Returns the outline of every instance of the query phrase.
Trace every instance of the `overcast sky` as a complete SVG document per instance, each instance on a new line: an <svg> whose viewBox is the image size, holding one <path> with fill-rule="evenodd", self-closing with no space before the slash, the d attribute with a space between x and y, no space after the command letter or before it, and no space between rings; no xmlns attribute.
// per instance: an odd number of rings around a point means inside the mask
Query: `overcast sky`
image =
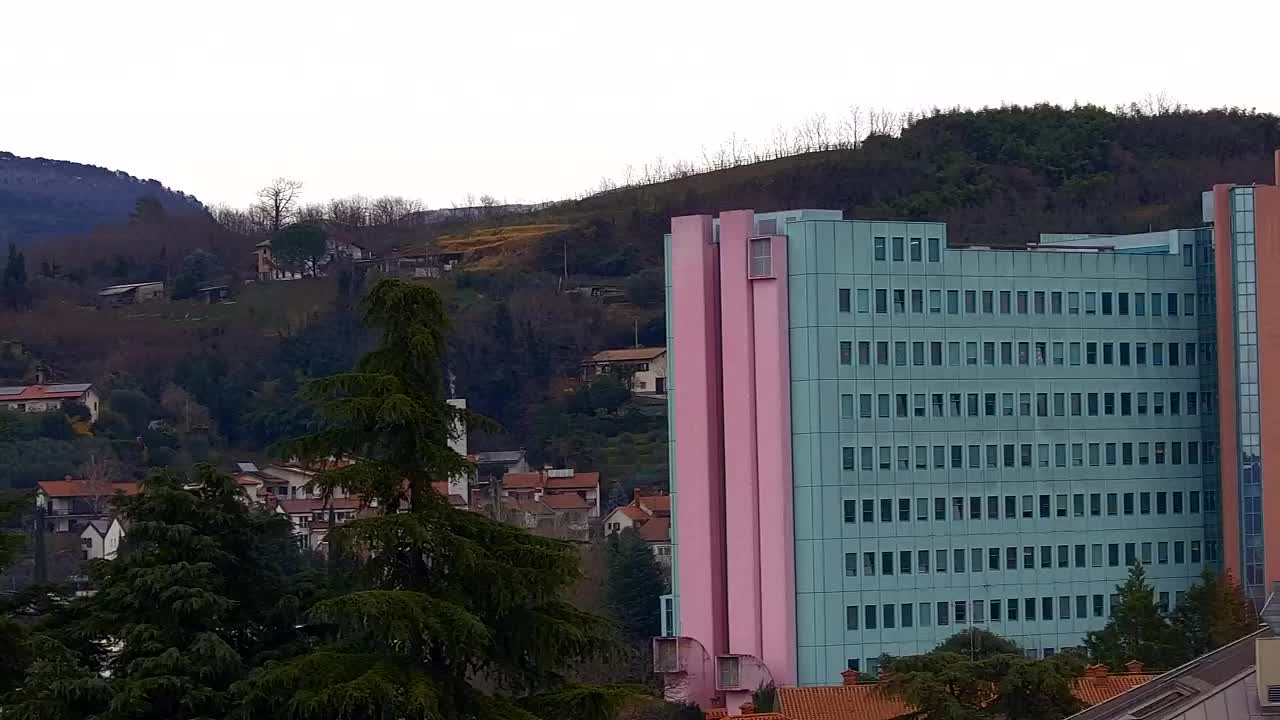
<svg viewBox="0 0 1280 720"><path fill-rule="evenodd" d="M157 180L211 203L248 204L255 189L276 175L302 180L309 202L352 193L406 195L440 208L471 194L489 193L514 203L573 195L654 159L695 159L730 136L765 139L777 125L794 125L816 112L838 115L852 105L890 109L1078 101L1112 105L1160 93L1194 107L1234 105L1280 113L1280 0L1185 1L1045 0L746 2L742 0L530 1L219 0L135 1L0 0L0 150L101 165Z"/></svg>

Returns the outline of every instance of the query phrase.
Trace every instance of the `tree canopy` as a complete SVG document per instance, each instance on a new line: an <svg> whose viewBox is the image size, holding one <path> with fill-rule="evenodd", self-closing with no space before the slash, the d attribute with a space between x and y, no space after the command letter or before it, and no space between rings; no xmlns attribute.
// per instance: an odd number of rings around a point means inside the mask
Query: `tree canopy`
<svg viewBox="0 0 1280 720"><path fill-rule="evenodd" d="M278 451L314 462L343 458L318 476L317 485L326 496L340 488L359 495L388 513L360 518L330 533L330 550L360 562L348 592L316 604L307 615L323 631L319 642L306 654L267 666L245 684L244 718L271 718L283 713L305 720L387 717L454 718L610 717L640 692L630 687L574 687L567 681L575 662L611 650L609 623L573 607L563 596L578 576L577 554L570 545L452 508L429 485L471 468L447 443L461 429L462 412L447 403L444 393L445 314L439 297L428 286L385 279L372 287L365 304L365 322L382 333L380 345L361 359L355 370L312 382L304 392L317 403L322 429L279 446Z"/></svg>
<svg viewBox="0 0 1280 720"><path fill-rule="evenodd" d="M1220 576L1206 567L1198 581L1187 590L1183 600L1171 614L1171 622L1177 631L1184 654L1179 660L1184 662L1212 651L1255 631L1259 621L1257 614L1230 572Z"/></svg>
<svg viewBox="0 0 1280 720"><path fill-rule="evenodd" d="M1029 659L1019 654L998 654L976 660L949 652L931 652L924 655L889 659L885 664L886 678L878 691L898 698L915 708L912 717L951 720L1055 720L1076 713L1082 706L1072 693L1072 680L1082 672L1083 664L1072 656L1056 656L1042 660Z"/></svg>
<svg viewBox="0 0 1280 720"><path fill-rule="evenodd" d="M1117 595L1107 623L1102 630L1090 632L1086 638L1085 644L1091 659L1115 669L1134 659L1151 668L1169 668L1175 666L1182 653L1180 646L1183 641L1156 604L1152 587L1147 580L1146 572L1142 563L1135 563L1131 568L1128 578L1117 586Z"/></svg>
<svg viewBox="0 0 1280 720"><path fill-rule="evenodd" d="M629 528L610 538L608 582L607 586L609 607L624 637L634 646L642 646L661 632L660 617L658 611L660 597L665 590L663 575L650 545L643 540L634 529Z"/></svg>
<svg viewBox="0 0 1280 720"><path fill-rule="evenodd" d="M58 604L29 640L31 661L24 684L3 700L5 717L45 720L91 717L110 719L212 718L228 716L239 703L235 684L266 659L288 654L300 643L299 606L310 597L295 592L279 549L292 547L289 525L281 516L249 508L234 480L203 465L188 478L159 473L146 480L139 496L115 498L115 505L130 521L126 544L117 560L90 562L88 572L98 590L94 594Z"/></svg>
<svg viewBox="0 0 1280 720"><path fill-rule="evenodd" d="M302 274L314 274L320 262L327 252L327 246L325 232L320 226L312 223L296 223L282 228L273 233L271 241L272 257L276 264L283 269Z"/></svg>

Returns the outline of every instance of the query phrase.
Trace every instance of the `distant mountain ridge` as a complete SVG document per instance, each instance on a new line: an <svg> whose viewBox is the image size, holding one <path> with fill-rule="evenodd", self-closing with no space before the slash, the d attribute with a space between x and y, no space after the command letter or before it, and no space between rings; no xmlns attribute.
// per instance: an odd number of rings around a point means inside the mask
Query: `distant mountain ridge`
<svg viewBox="0 0 1280 720"><path fill-rule="evenodd" d="M0 243L26 245L39 240L87 232L100 224L126 222L140 197L153 196L170 214L203 213L204 207L195 197L168 188L156 180L137 178L124 172L68 161L22 157L0 150Z"/></svg>

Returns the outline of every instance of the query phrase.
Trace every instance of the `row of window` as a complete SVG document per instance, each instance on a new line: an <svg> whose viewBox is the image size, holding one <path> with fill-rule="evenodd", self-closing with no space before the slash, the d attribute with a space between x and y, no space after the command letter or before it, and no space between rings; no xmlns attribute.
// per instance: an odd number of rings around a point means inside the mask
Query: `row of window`
<svg viewBox="0 0 1280 720"><path fill-rule="evenodd" d="M874 241L874 259L878 261L885 261L891 246L893 260L901 262L906 260L909 254L911 262L922 262L924 255L923 250L927 245L927 252L928 262L941 262L941 238L929 237L926 241L919 237L908 238L895 236L890 239L885 236L875 236Z"/></svg>
<svg viewBox="0 0 1280 720"><path fill-rule="evenodd" d="M1216 348L1213 343L1115 342L1092 342L1040 341L1036 342L950 341L945 343L941 341L858 341L857 346L857 365L864 367L878 366L915 367L1039 366L1074 367L1083 366L1162 367L1196 366L1198 355L1201 364L1210 365L1215 361ZM854 363L854 341L839 341L839 363L851 367Z"/></svg>
<svg viewBox="0 0 1280 720"><path fill-rule="evenodd" d="M1036 546L1011 547L971 548L845 553L845 577L867 577L937 573L994 572L1003 570L1066 569L1075 568L1128 567L1140 561L1146 565L1186 564L1188 555L1186 541L1112 543L1104 544L1056 545L1039 545L1038 563ZM1189 541L1190 564L1199 564L1201 560L1201 540ZM1120 560L1123 546L1123 566Z"/></svg>
<svg viewBox="0 0 1280 720"><path fill-rule="evenodd" d="M1153 317L1195 316L1198 302L1210 303L1210 297L1189 293L1092 292L962 290L859 288L852 292L849 288L838 288L838 311L846 313L852 312L855 305L858 313L890 314L890 306L894 314L926 314L926 296L928 314L943 314L945 297L945 315L965 314L972 315L1081 315L1085 315Z"/></svg>
<svg viewBox="0 0 1280 720"><path fill-rule="evenodd" d="M1013 417L1150 416L1193 416L1213 413L1212 394L1208 393L1170 391L1166 392L1151 392L993 393L882 393L878 394L862 393L857 395L857 416L864 419L871 418ZM853 419L855 415L855 394L841 394L841 419Z"/></svg>
<svg viewBox="0 0 1280 720"><path fill-rule="evenodd" d="M949 504L946 497L916 497L913 511L911 498L849 499L843 501L845 523L876 523L946 521L1016 519L1021 518L1086 517L1086 493L1056 494L992 495L984 496L953 496ZM1103 515L1105 497L1105 515L1114 516L1184 514L1200 514L1202 491L1193 490L1185 492L1177 491L1106 493L1088 493L1088 516L1099 517ZM1217 512L1217 491L1204 491L1204 512Z"/></svg>
<svg viewBox="0 0 1280 720"><path fill-rule="evenodd" d="M1084 467L1087 463L1091 467L1125 465L1189 465L1210 464L1216 461L1217 441L1158 442L1019 444L900 446L880 446L842 447L842 469L848 471L955 469L1046 468Z"/></svg>
<svg viewBox="0 0 1280 720"><path fill-rule="evenodd" d="M1101 594L978 600L939 601L935 602L846 606L846 630L852 631L905 628L921 627L957 625L992 622L1027 622L1098 618L1108 617L1119 606L1119 595L1114 593L1107 596ZM1159 592L1156 604L1166 613L1170 608L1170 592ZM1184 591L1177 591L1174 595L1175 604L1180 605L1185 599ZM1052 655L1052 650L1047 650L1045 655Z"/></svg>

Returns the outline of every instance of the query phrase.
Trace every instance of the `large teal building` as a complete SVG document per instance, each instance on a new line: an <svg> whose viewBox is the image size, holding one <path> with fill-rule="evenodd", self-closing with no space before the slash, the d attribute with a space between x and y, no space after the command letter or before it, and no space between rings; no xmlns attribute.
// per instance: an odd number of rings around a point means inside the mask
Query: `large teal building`
<svg viewBox="0 0 1280 720"><path fill-rule="evenodd" d="M1173 609L1206 565L1233 564L1220 507L1217 264L1211 197L1204 227L1124 236L1043 236L1025 248L952 247L944 224L843 220L837 212L806 210L756 215L749 211L676 219L667 240L674 588L662 605L666 634L696 642L712 660L720 700L755 683L830 685L847 668L875 674L879 656L921 653L962 629L982 627L1017 642L1029 656L1044 657L1081 644L1112 612L1115 589L1135 562L1144 564L1160 605ZM1230 499L1227 536L1232 536L1238 500Z"/></svg>

